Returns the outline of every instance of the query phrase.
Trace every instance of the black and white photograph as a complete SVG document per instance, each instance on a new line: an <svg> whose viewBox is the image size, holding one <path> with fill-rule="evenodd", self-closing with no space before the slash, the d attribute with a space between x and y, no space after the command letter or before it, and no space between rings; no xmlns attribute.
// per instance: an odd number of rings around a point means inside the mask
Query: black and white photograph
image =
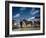
<svg viewBox="0 0 46 38"><path fill-rule="evenodd" d="M22 36L25 34L26 35L30 34L31 35L43 35L44 33L44 22L43 24L44 20L44 15L43 17L44 13L44 3L37 3L25 2L12 2L6 1L6 7L7 7L5 11L6 11L6 21L7 21L9 21L5 23L9 25L6 25L7 28L6 31L9 31L5 34L7 35L11 36L9 35L13 36L11 35L16 36L19 35L17 36L21 35L19 36L23 35ZM8 19L9 19L10 20L8 20ZM7 34L8 33L10 34Z"/></svg>

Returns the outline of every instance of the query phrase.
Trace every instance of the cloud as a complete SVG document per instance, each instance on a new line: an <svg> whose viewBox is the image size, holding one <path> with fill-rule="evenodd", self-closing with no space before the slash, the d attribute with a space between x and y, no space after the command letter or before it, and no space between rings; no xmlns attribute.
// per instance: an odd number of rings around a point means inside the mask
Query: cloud
<svg viewBox="0 0 46 38"><path fill-rule="evenodd" d="M33 15L39 12L39 10L37 10L33 12L32 15Z"/></svg>
<svg viewBox="0 0 46 38"><path fill-rule="evenodd" d="M30 10L30 14L32 14L34 12L35 8L32 8L31 12Z"/></svg>
<svg viewBox="0 0 46 38"><path fill-rule="evenodd" d="M19 17L20 17L20 14L19 13L15 15L14 18Z"/></svg>
<svg viewBox="0 0 46 38"><path fill-rule="evenodd" d="M36 10L34 9L36 8L32 8L32 11Z"/></svg>
<svg viewBox="0 0 46 38"><path fill-rule="evenodd" d="M23 13L22 11L21 13Z"/></svg>
<svg viewBox="0 0 46 38"><path fill-rule="evenodd" d="M26 9L27 8L23 7L19 9L22 10L22 11Z"/></svg>
<svg viewBox="0 0 46 38"><path fill-rule="evenodd" d="M28 22L29 21L35 18L36 17L30 17L32 18L28 18Z"/></svg>

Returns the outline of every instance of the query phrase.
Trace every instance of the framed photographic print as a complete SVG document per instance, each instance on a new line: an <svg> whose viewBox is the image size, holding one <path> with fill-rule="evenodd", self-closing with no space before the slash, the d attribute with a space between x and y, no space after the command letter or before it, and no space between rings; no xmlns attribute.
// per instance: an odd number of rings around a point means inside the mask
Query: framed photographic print
<svg viewBox="0 0 46 38"><path fill-rule="evenodd" d="M5 1L5 37L9 37L22 36L26 36L39 35L44 35L45 31L44 32L45 28L44 30L44 22L45 24L44 20L44 16L45 18L44 14L45 16L44 11L44 3L30 2L24 2L10 1Z"/></svg>

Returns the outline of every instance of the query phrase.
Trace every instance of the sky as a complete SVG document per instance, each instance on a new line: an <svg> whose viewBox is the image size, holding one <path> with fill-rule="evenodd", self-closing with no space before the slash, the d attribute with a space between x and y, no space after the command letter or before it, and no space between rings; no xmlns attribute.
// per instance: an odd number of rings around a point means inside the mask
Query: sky
<svg viewBox="0 0 46 38"><path fill-rule="evenodd" d="M36 8L30 7L12 7L12 18L18 21L22 21L24 19L28 20L33 19L37 16L40 16L40 8Z"/></svg>

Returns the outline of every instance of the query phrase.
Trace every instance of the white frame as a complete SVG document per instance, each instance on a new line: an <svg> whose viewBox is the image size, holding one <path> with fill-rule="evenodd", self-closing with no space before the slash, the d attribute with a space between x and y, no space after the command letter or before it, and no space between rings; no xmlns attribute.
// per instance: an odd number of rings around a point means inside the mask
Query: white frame
<svg viewBox="0 0 46 38"><path fill-rule="evenodd" d="M19 34L28 34L39 33L43 33L43 6L41 5L35 5L29 4L31 5L25 4L14 4L10 3L9 6L9 31L10 35L12 35L16 34L14 35ZM17 7L35 7L40 8L40 30L36 30L32 31L34 30L30 31L12 31L12 6Z"/></svg>

